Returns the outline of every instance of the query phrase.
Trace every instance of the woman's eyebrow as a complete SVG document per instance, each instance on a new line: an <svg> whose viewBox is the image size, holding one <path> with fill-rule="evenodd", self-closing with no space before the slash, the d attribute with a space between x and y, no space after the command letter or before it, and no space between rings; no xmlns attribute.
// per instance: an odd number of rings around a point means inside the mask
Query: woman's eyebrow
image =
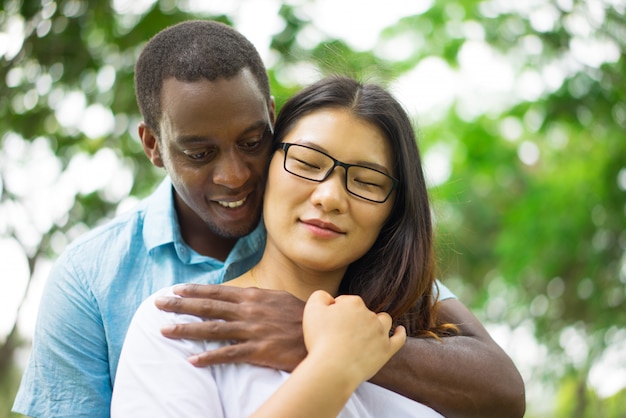
<svg viewBox="0 0 626 418"><path fill-rule="evenodd" d="M391 176L391 172L388 167L384 165L370 161L363 160L359 160L354 162L344 162L352 165L357 165L366 167L374 169L382 172ZM317 143L306 140L300 140L302 141L293 142L299 145L304 145L314 149L322 152L336 159L327 149Z"/></svg>

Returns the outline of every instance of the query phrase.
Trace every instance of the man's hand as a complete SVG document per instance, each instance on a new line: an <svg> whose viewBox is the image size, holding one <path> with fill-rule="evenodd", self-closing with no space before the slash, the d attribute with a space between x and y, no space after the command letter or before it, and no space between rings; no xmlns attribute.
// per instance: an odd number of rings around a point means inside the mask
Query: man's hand
<svg viewBox="0 0 626 418"><path fill-rule="evenodd" d="M167 326L161 330L164 336L171 338L202 340L220 340L231 341L234 343L193 357L189 360L196 366L206 366L214 364L244 362L284 370L290 372L303 360L306 354L302 330L302 322L304 302L287 292L252 288L241 288L219 285L186 284L175 287L174 292L181 298L158 298L155 305L162 310L184 314L189 314L213 321Z"/></svg>

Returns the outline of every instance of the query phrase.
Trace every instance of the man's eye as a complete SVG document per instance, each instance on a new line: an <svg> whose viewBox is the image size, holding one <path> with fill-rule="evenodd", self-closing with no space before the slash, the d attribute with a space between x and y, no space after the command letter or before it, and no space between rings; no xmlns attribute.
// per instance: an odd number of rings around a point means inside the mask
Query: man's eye
<svg viewBox="0 0 626 418"><path fill-rule="evenodd" d="M196 161L208 159L212 154L212 152L208 151L185 151L185 155L191 159Z"/></svg>
<svg viewBox="0 0 626 418"><path fill-rule="evenodd" d="M272 136L270 128L265 128L262 132L246 139L242 141L239 146L245 151L255 151L262 147L267 143L271 141Z"/></svg>
<svg viewBox="0 0 626 418"><path fill-rule="evenodd" d="M240 147L248 151L255 150L260 147L262 143L262 139L256 139L247 141L241 143Z"/></svg>

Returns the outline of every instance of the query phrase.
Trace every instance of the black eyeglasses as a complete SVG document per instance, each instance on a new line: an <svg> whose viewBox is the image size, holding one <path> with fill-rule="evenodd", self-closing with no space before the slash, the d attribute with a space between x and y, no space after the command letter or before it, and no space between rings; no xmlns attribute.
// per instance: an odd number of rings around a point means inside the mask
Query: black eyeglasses
<svg viewBox="0 0 626 418"><path fill-rule="evenodd" d="M379 203L384 203L399 184L398 180L378 170L364 166L344 163L321 151L304 145L289 143L280 143L279 148L285 151L284 162L284 170L298 177L317 182L322 182L328 178L337 166L343 167L345 171L345 180L344 185L349 193L369 201Z"/></svg>

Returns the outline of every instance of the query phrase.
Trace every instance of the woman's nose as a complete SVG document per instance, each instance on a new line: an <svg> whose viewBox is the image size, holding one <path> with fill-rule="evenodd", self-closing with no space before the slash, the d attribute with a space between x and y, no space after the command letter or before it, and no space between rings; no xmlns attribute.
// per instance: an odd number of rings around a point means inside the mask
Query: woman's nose
<svg viewBox="0 0 626 418"><path fill-rule="evenodd" d="M330 175L323 181L316 184L310 198L312 203L316 206L321 206L326 212L337 211L341 213L347 211L348 201L348 193L345 186L345 169L337 166Z"/></svg>

